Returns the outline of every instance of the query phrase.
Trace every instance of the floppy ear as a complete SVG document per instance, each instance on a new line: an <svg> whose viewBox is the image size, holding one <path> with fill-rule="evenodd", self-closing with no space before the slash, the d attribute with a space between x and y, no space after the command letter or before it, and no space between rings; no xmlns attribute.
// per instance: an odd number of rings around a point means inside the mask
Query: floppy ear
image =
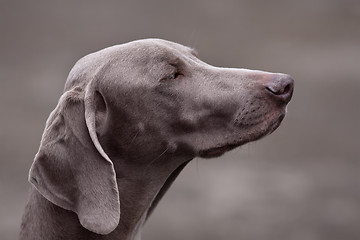
<svg viewBox="0 0 360 240"><path fill-rule="evenodd" d="M82 226L91 231L100 234L108 234L117 227L120 217L120 206L118 190L113 164L99 143L95 127L97 116L96 102L95 91L90 83L85 91L78 87L64 93L60 99L58 105L48 118L39 149L36 155L29 174L29 180L40 193L51 202L65 209L70 210L76 213ZM98 113L103 115L106 110L105 102L101 102L102 109Z"/></svg>

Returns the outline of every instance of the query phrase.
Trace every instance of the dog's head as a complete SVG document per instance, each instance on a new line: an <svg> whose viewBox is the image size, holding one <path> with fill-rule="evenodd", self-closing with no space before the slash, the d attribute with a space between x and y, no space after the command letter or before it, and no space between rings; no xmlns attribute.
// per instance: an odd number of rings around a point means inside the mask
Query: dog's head
<svg viewBox="0 0 360 240"><path fill-rule="evenodd" d="M285 115L286 105L290 101L293 90L293 81L288 75L243 69L220 68L212 66L201 61L193 49L174 43L162 40L142 40L123 45L113 47L90 55L79 61L77 65L70 74L66 89L70 90L79 84L77 75L82 72L87 74L86 78L97 82L96 90L102 97L105 105L112 109L113 113L109 132L102 134L111 139L115 149L124 144L124 138L130 137L129 148L123 147L120 152L131 151L128 155L135 156L139 154L143 154L150 158L167 148L170 152L182 146L188 151L192 151L193 156L210 157L219 155L231 148L259 138L271 132L276 129ZM90 68L94 72L88 73Z"/></svg>
<svg viewBox="0 0 360 240"><path fill-rule="evenodd" d="M56 108L49 117L39 150L30 172L30 180L43 196L59 206L76 212L82 225L86 228L97 233L104 234L111 232L118 224L120 213L118 188L115 177L150 178L155 174L159 174L158 178L166 178L179 166L197 156L206 158L219 156L229 150L248 142L256 140L274 131L284 118L287 104L291 98L293 90L293 80L287 75L242 69L220 68L209 65L201 61L193 49L171 42L155 39L148 39L111 47L89 55L78 61L70 73L65 87L65 91Z"/></svg>

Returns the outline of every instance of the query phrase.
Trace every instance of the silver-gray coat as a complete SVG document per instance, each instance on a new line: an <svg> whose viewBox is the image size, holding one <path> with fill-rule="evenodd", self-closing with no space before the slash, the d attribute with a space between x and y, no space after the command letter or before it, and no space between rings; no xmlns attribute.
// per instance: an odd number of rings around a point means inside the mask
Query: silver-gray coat
<svg viewBox="0 0 360 240"><path fill-rule="evenodd" d="M140 239L140 231L148 216L176 177L186 164L195 157L216 157L231 149L269 134L277 128L285 115L287 103L292 99L293 81L288 75L243 69L220 68L209 65L199 60L195 51L182 45L159 39L146 39L115 46L90 54L79 60L69 74L64 91L56 107L48 118L39 149L30 170L29 179L32 185L28 202L23 218L20 240L88 239L114 239L129 240Z"/></svg>

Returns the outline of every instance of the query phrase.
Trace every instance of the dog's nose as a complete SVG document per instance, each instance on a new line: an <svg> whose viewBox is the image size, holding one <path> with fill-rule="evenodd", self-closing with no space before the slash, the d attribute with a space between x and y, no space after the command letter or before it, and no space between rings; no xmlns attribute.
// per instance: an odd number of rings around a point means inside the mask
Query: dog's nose
<svg viewBox="0 0 360 240"><path fill-rule="evenodd" d="M275 76L271 77L270 81L268 81L266 86L266 90L271 93L272 96L281 101L287 103L290 101L293 93L294 85L294 81L289 75L281 74L276 74Z"/></svg>

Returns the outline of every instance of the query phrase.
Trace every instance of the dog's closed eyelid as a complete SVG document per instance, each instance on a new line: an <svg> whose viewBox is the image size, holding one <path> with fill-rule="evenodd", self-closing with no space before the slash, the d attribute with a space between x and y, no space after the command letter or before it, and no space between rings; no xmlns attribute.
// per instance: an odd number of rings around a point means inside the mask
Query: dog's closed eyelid
<svg viewBox="0 0 360 240"><path fill-rule="evenodd" d="M173 79L179 78L177 77L184 75L180 72L179 71L175 72L172 74L171 75L169 78L171 80L175 80Z"/></svg>
<svg viewBox="0 0 360 240"><path fill-rule="evenodd" d="M170 74L166 75L166 76L161 78L160 81L161 82L170 81L175 80L181 76L183 76L183 74L179 71L175 70L177 71L174 71Z"/></svg>
<svg viewBox="0 0 360 240"><path fill-rule="evenodd" d="M174 61L172 62L167 63L167 72L165 75L160 78L160 82L169 81L175 80L176 79L180 76L184 76L181 64L179 61Z"/></svg>

